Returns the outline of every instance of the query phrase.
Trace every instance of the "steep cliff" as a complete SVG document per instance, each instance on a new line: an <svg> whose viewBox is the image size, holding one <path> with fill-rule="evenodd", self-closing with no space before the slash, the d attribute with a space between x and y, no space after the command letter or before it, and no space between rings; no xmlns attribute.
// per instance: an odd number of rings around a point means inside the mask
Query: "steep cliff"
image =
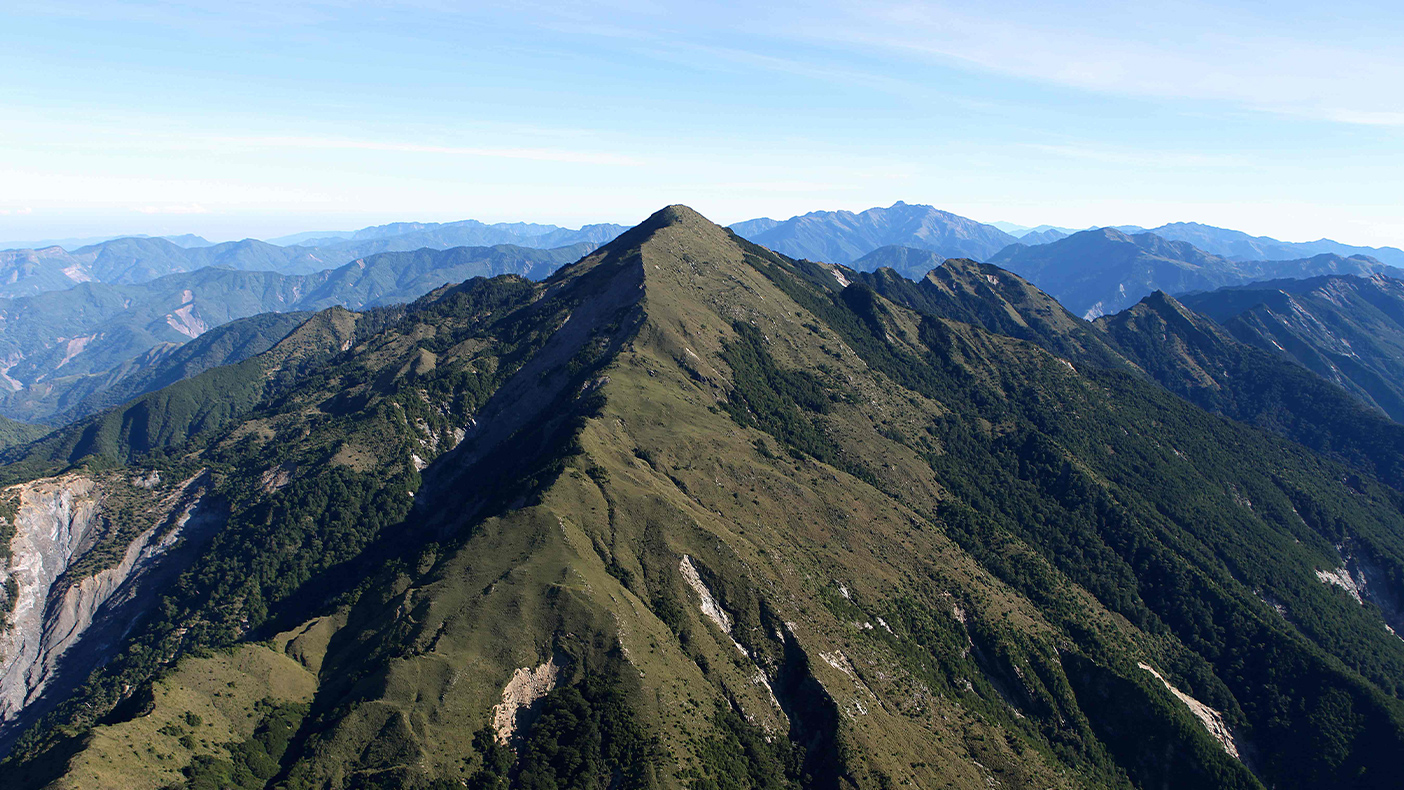
<svg viewBox="0 0 1404 790"><path fill-rule="evenodd" d="M73 473L12 486L0 493L11 512L1 517L12 536L8 542L9 558L4 570L6 616L0 639L0 739L50 706L41 702L46 694L66 693L94 667L104 663L132 623L151 602L152 596L219 522L218 509L202 504L209 476L202 472L178 483L162 485L159 474L124 479L118 474L103 478ZM111 517L118 508L122 511L121 527Z"/></svg>

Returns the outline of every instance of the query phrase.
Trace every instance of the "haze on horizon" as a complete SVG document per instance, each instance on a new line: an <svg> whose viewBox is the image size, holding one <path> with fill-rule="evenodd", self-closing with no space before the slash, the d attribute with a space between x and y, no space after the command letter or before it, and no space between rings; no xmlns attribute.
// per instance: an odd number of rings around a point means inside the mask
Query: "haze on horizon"
<svg viewBox="0 0 1404 790"><path fill-rule="evenodd" d="M665 203L685 202L717 221L924 202L983 221L1073 227L1196 221L1297 242L1325 237L1352 244L1404 246L1404 50L1404 9L1384 2L1164 3L957 2L686 4L640 0L547 4L383 2L370 7L332 2L86 2L10 3L0 14L7 80L0 107L0 240L194 232L213 240L359 227L393 221L635 222Z"/></svg>

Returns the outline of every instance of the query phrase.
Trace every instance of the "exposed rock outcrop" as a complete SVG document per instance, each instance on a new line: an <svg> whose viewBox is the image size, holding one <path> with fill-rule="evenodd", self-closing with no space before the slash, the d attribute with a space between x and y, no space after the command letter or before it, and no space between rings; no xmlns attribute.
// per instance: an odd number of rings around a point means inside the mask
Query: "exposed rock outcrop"
<svg viewBox="0 0 1404 790"><path fill-rule="evenodd" d="M203 505L207 476L200 473L161 493L151 492L151 526L138 534L126 546L118 562L77 578L69 570L110 531L105 483L83 474L70 474L13 486L8 493L18 498L7 578L15 597L13 609L0 634L0 746L48 705L37 704L48 692L70 688L95 667L105 663L157 592L185 566L195 551L223 520L220 509Z"/></svg>
<svg viewBox="0 0 1404 790"><path fill-rule="evenodd" d="M1342 565L1330 570L1315 569L1315 577L1324 584L1339 587L1357 603L1363 606L1370 604L1377 608L1386 628L1404 641L1404 592L1397 588L1390 577L1371 556L1369 550L1363 550L1353 538L1349 538L1343 543L1336 546Z"/></svg>
<svg viewBox="0 0 1404 790"><path fill-rule="evenodd" d="M1151 674L1163 684L1167 690L1183 703L1201 723L1212 737L1221 745L1227 754L1236 759L1240 759L1240 748L1234 735L1226 723L1222 713L1208 706L1177 688L1152 667L1142 662L1137 665Z"/></svg>
<svg viewBox="0 0 1404 790"><path fill-rule="evenodd" d="M518 668L502 691L502 702L493 708L493 727L500 743L512 744L522 733L533 716L537 703L555 688L564 666L569 661L563 656L555 656L534 669L528 667Z"/></svg>
<svg viewBox="0 0 1404 790"><path fill-rule="evenodd" d="M43 665L45 618L48 597L55 584L101 527L101 490L94 479L80 475L66 475L61 477L44 479L14 487L8 493L18 496L17 510L12 519L15 533L10 542L10 559L6 571L7 587L14 595L10 613L0 634L0 722L12 719L24 705L31 692L30 676L35 667Z"/></svg>

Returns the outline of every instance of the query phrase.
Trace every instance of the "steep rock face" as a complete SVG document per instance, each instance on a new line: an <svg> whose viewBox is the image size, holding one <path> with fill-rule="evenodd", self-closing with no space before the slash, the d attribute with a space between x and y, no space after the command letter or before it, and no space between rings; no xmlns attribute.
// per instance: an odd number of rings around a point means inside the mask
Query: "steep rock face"
<svg viewBox="0 0 1404 790"><path fill-rule="evenodd" d="M136 617L150 604L154 591L176 571L169 559L189 554L183 538L193 547L219 522L217 508L200 508L207 476L200 473L162 493L154 505L154 523L129 541L117 562L97 571L74 579L70 569L101 543L111 523L103 483L87 475L71 474L14 486L6 492L17 499L6 587L15 594L13 609L0 639L0 727L11 731L18 722L31 720L38 714L33 705L58 685L65 691L108 657ZM158 477L135 481L134 488L152 486Z"/></svg>
<svg viewBox="0 0 1404 790"><path fill-rule="evenodd" d="M32 679L33 670L44 664L44 625L49 595L55 584L100 527L100 491L95 481L86 476L69 475L16 486L10 490L19 497L17 510L12 518L15 534L10 543L11 557L6 571L7 595L12 592L11 611L0 640L0 669L0 719L7 721L15 717L29 699L35 686Z"/></svg>

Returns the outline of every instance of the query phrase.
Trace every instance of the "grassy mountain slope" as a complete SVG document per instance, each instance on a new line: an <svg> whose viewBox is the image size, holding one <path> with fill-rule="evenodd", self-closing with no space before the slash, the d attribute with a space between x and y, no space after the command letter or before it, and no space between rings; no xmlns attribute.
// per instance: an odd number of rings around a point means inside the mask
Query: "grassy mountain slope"
<svg viewBox="0 0 1404 790"><path fill-rule="evenodd" d="M1185 296L1181 300L1192 309L1211 316L1240 341L1283 356L1343 387L1396 421L1404 421L1404 282L1376 274L1369 278L1339 276L1263 283Z"/></svg>
<svg viewBox="0 0 1404 790"><path fill-rule="evenodd" d="M1330 273L1367 273L1395 271L1374 259L1324 254L1308 259L1285 261L1235 261L1208 253L1184 241L1170 241L1151 233L1128 235L1112 227L1081 232L1055 242L1035 246L1011 245L987 260L1024 277L1059 300L1073 312L1090 319L1124 310L1158 289L1173 294L1281 277L1307 277Z"/></svg>
<svg viewBox="0 0 1404 790"><path fill-rule="evenodd" d="M309 704L277 746L221 747L217 755L259 787L1164 787L1391 787L1404 737L1404 650L1374 596L1361 603L1317 576L1343 562L1338 545L1371 562L1368 586L1386 601L1404 577L1404 518L1398 493L1277 437L1206 413L1132 373L1072 366L1030 342L896 303L836 268L796 262L744 241L682 207L671 207L539 285L507 276L446 289L405 308L366 314L345 351L314 361L247 412L140 462L209 467L230 507L229 525L83 692L20 742L5 768L20 786L73 783L80 768L100 778L117 757L100 749L153 716L170 723L179 709L140 690L196 674L203 648L264 642L318 676ZM209 746L157 745L192 787L212 775L198 758ZM933 281L931 305L965 302L966 285ZM1012 283L995 291L1008 304L1036 305L1039 297ZM971 263L964 281L992 283Z"/></svg>

